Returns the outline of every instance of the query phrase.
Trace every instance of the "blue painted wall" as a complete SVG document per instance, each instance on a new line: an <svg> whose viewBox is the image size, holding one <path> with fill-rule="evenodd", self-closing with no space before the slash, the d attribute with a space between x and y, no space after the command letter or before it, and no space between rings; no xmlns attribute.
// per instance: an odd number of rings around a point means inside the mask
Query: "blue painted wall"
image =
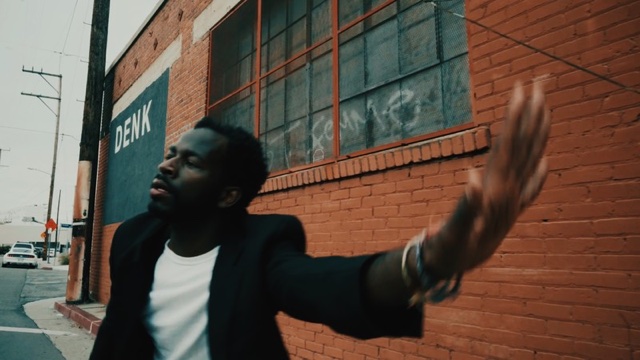
<svg viewBox="0 0 640 360"><path fill-rule="evenodd" d="M157 165L163 160L166 126L169 69L148 87L123 111L110 123L110 140L107 170L103 221L105 225L123 221L130 217L146 210L149 199L149 189L151 182L157 171Z"/></svg>

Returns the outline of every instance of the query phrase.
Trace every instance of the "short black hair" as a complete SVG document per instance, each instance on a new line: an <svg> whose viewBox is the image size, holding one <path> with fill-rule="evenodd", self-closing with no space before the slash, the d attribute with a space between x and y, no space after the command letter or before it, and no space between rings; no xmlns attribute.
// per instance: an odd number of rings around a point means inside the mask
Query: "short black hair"
<svg viewBox="0 0 640 360"><path fill-rule="evenodd" d="M238 186L242 191L242 197L236 205L246 208L257 195L269 174L261 143L255 136L246 130L240 127L225 123L211 116L205 116L195 124L194 129L205 128L210 129L223 136L227 139L227 144L223 162L224 170L224 178L227 185L232 186Z"/></svg>

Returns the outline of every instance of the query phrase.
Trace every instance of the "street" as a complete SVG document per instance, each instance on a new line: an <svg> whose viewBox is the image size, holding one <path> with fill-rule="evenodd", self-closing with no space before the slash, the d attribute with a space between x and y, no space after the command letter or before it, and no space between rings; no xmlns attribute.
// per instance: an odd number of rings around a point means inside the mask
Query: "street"
<svg viewBox="0 0 640 360"><path fill-rule="evenodd" d="M7 360L40 359L55 360L65 360L61 353L54 345L50 339L25 313L22 305L33 301L64 296L66 288L66 282L67 272L36 269L10 268L0 268L0 350L0 358ZM59 336L65 334L51 333L50 336Z"/></svg>

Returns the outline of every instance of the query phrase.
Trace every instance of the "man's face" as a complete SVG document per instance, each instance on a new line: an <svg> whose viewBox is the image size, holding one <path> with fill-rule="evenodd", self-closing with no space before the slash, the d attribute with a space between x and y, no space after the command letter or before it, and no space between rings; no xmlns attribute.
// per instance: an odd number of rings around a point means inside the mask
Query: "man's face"
<svg viewBox="0 0 640 360"><path fill-rule="evenodd" d="M225 137L212 130L202 128L191 130L184 134L175 145L170 146L164 160L158 167L159 173L152 182L150 191L151 201L149 205L149 210L159 215L174 219L193 219L217 211L217 205L222 189L222 170L223 158L227 141Z"/></svg>

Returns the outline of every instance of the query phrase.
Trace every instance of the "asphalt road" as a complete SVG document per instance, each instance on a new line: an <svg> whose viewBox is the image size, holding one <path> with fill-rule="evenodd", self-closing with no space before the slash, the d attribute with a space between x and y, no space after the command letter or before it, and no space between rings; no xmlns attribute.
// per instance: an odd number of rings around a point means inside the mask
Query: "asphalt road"
<svg viewBox="0 0 640 360"><path fill-rule="evenodd" d="M50 339L24 312L23 304L38 300L65 296L67 272L63 271L56 271L35 269L9 268L0 268L0 359L7 360L42 359L51 360L65 360L61 353L54 345Z"/></svg>

